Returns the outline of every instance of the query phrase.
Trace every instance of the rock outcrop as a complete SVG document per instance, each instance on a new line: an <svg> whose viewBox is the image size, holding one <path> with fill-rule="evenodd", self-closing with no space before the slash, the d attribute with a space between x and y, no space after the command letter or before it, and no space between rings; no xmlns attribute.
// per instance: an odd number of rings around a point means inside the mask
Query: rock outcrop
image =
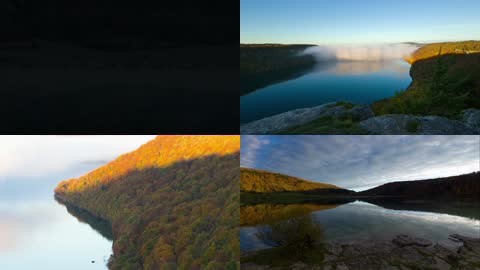
<svg viewBox="0 0 480 270"><path fill-rule="evenodd" d="M330 116L333 117L340 117L350 115L351 117L360 121L374 116L374 114L368 105L356 105L352 108L348 108L341 104L335 102L320 105L315 107L298 109L272 116L248 123L240 126L240 134L271 134L290 127L305 124L318 118Z"/></svg>
<svg viewBox="0 0 480 270"><path fill-rule="evenodd" d="M449 237L453 244L447 246L432 243L428 240L404 235L399 235L391 241L370 241L350 243L329 243L325 245L325 253L322 265L308 265L302 262L298 262L286 267L274 267L259 265L252 263L241 263L241 269L248 270L278 270L282 269L297 270L331 270L335 269L350 270L356 269L373 270L410 270L419 269L442 270L458 269L459 270L470 270L479 269L480 263L480 239L461 236L456 234Z"/></svg>
<svg viewBox="0 0 480 270"><path fill-rule="evenodd" d="M471 108L464 111L463 112L462 118L465 123L471 127L477 130L478 133L480 133L480 109L477 109Z"/></svg>
<svg viewBox="0 0 480 270"><path fill-rule="evenodd" d="M467 124L456 120L452 120L444 117L436 116L418 116L398 114L390 114L388 115L376 116L360 122L358 126L373 134L418 134L425 135L429 134L436 135L443 135L464 134L468 135L473 134L478 134L478 130Z"/></svg>
<svg viewBox="0 0 480 270"><path fill-rule="evenodd" d="M397 135L406 134L429 135L456 135L460 134L465 135L480 134L480 110L472 108L463 111L460 116L460 120L453 120L445 117L437 116L420 116L400 114L391 114L375 116L371 108L367 105L355 105L351 108L347 108L344 104L335 102L320 105L315 107L298 109L286 112L241 125L240 130L240 134L269 134L276 133L288 128L302 125L323 117L341 118L347 116L358 122L358 127L366 133L373 134L384 134Z"/></svg>

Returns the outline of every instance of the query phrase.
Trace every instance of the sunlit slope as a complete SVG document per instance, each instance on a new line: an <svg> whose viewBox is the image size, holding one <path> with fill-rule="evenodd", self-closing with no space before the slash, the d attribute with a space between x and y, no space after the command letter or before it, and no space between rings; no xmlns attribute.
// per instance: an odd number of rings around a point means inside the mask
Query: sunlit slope
<svg viewBox="0 0 480 270"><path fill-rule="evenodd" d="M159 136L135 151L121 156L115 160L81 177L64 181L59 184L55 191L58 198L69 202L111 222L114 236L113 255L109 265L110 269L237 269L239 262L238 226L239 214L239 153L240 141L239 136Z"/></svg>
<svg viewBox="0 0 480 270"><path fill-rule="evenodd" d="M241 168L240 171L241 178L240 185L240 190L248 192L270 192L293 191L300 191L320 189L336 189L340 188L334 185L309 181L295 177L273 172L247 168Z"/></svg>
<svg viewBox="0 0 480 270"><path fill-rule="evenodd" d="M475 41L471 41L449 42L444 42L427 44L423 46L417 50L405 59L410 63L423 59L429 58L440 55L447 54L457 54L476 53L480 53L480 41Z"/></svg>

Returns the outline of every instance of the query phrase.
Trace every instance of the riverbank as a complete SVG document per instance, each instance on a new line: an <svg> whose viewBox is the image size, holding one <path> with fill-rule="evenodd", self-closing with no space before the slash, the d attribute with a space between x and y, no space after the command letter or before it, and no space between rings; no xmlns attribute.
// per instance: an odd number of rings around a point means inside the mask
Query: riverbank
<svg viewBox="0 0 480 270"><path fill-rule="evenodd" d="M308 265L302 262L295 262L289 265L277 266L271 266L259 263L258 261L266 262L268 259L264 257L260 259L261 254L267 254L265 250L251 253L244 253L242 257L241 269L248 270L281 270L285 269L294 270L312 269L319 270L329 270L338 269L347 270L351 269L380 270L410 270L421 269L442 270L455 269L472 270L480 268L480 238L472 238L466 237L456 234L450 235L451 245L446 245L442 243L434 243L426 239L401 234L389 241L372 241L341 243L332 242L318 245L317 257L320 262Z"/></svg>

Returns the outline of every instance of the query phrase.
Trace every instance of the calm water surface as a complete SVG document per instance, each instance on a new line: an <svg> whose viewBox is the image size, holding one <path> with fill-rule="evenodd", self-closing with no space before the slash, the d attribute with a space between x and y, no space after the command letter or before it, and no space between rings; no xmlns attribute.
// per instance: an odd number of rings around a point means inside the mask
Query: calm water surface
<svg viewBox="0 0 480 270"><path fill-rule="evenodd" d="M387 61L365 61L339 62L320 65L304 76L291 80L271 85L240 97L241 111L241 123L245 123L291 110L300 108L311 107L334 101L345 100L357 103L368 104L380 99L392 96L396 91L407 88L411 80L409 73L410 65L402 60L391 60Z"/></svg>
<svg viewBox="0 0 480 270"><path fill-rule="evenodd" d="M300 216L307 216L315 222L322 230L325 241L339 241L390 240L398 234L406 234L424 238L447 245L454 245L454 243L448 240L448 236L455 233L472 237L480 237L480 205L472 206L459 205L450 207L434 206L427 204L415 204L411 207L388 205L395 209L390 209L368 203L356 201L356 202L340 205L317 205L313 204L271 205L265 204L242 206L241 211L241 217L240 242L242 250L254 250L272 247L269 240L258 236L263 232L268 232L274 224L291 220ZM431 211L405 210L394 210L398 208L425 209L432 209Z"/></svg>
<svg viewBox="0 0 480 270"><path fill-rule="evenodd" d="M87 224L80 221L75 217L69 214L64 206L56 202L53 197L53 190L57 181L48 181L33 178L29 179L15 180L6 180L0 179L0 269L13 270L47 269L52 270L94 270L107 269L106 264L108 259L112 252L112 242L93 229Z"/></svg>

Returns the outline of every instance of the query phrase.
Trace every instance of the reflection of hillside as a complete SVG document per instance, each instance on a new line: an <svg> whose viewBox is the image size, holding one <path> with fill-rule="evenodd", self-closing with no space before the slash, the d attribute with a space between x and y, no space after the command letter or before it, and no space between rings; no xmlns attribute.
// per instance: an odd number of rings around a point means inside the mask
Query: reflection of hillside
<svg viewBox="0 0 480 270"><path fill-rule="evenodd" d="M113 241L113 234L110 222L104 219L97 217L93 215L89 212L83 209L79 208L72 204L55 197L55 199L59 204L64 205L69 213L78 219L81 223L87 223L92 228L99 233L108 240Z"/></svg>
<svg viewBox="0 0 480 270"><path fill-rule="evenodd" d="M408 200L399 198L366 197L368 198L360 198L361 201L367 202L387 209L396 210L416 211L437 213L458 216L480 220L480 213L478 210L480 206L480 203L474 202L444 201L434 201L412 200Z"/></svg>
<svg viewBox="0 0 480 270"><path fill-rule="evenodd" d="M328 205L306 204L257 204L255 205L248 205L240 207L240 226L246 226L260 224L270 224L296 217L305 215L313 211L318 211L322 210L331 209L339 206L335 204Z"/></svg>

